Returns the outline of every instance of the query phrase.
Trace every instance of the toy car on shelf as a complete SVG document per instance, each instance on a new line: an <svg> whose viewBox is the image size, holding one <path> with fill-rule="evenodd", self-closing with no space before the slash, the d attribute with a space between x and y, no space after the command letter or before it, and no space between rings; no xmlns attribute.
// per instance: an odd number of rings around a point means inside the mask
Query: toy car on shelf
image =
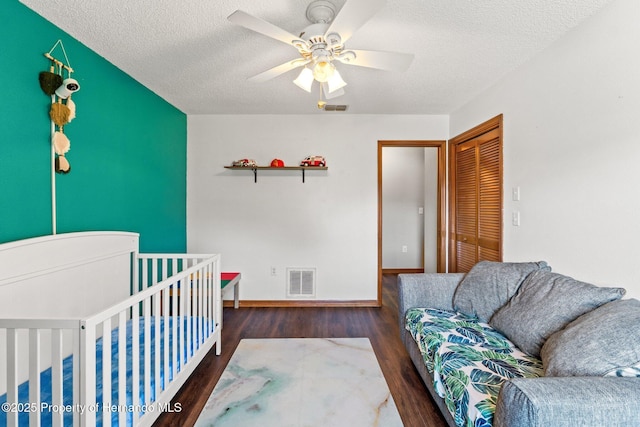
<svg viewBox="0 0 640 427"><path fill-rule="evenodd" d="M322 156L307 156L301 161L300 166L310 166L325 167L326 165L326 161L324 157Z"/></svg>
<svg viewBox="0 0 640 427"><path fill-rule="evenodd" d="M232 162L232 166L235 167L256 167L257 165L256 161L251 159L245 159L247 158L238 160Z"/></svg>

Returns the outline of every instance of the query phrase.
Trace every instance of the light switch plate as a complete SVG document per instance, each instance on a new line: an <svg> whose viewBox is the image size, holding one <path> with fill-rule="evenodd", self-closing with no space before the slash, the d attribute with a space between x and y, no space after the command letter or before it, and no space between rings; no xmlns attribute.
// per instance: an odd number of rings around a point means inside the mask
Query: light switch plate
<svg viewBox="0 0 640 427"><path fill-rule="evenodd" d="M515 226L520 226L520 213L519 211L515 211L513 212L512 213L512 225Z"/></svg>
<svg viewBox="0 0 640 427"><path fill-rule="evenodd" d="M520 187L513 187L512 190L512 200L515 201L520 201Z"/></svg>

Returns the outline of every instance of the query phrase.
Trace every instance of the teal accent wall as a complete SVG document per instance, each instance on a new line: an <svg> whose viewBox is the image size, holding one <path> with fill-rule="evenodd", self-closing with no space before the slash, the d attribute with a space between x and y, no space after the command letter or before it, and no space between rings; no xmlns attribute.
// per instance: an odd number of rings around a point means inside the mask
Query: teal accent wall
<svg viewBox="0 0 640 427"><path fill-rule="evenodd" d="M72 146L66 156L71 166L71 173L64 175L56 174L57 214L57 233L93 230L117 230L139 232L141 252L184 252L186 248L186 160L187 116L109 62L16 0L6 0L0 7L0 63L2 67L0 114L0 242L52 234L50 121L48 115L51 98L40 89L38 78L39 72L48 70L50 63L43 55L60 39L63 43L81 89L71 97L77 106L77 118L64 128ZM59 59L64 59L59 47L52 54Z"/></svg>

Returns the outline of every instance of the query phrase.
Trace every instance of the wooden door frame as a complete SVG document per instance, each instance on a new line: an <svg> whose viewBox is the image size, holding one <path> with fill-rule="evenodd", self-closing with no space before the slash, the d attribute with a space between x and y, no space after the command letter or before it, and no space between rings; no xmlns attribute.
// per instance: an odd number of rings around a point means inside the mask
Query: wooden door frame
<svg viewBox="0 0 640 427"><path fill-rule="evenodd" d="M433 147L438 149L437 195L437 272L445 272L446 266L446 226L445 222L446 214L446 158L447 154L446 145L446 140L379 140L378 143L378 283L377 302L380 307L382 304L382 151L384 147L405 147L426 148Z"/></svg>

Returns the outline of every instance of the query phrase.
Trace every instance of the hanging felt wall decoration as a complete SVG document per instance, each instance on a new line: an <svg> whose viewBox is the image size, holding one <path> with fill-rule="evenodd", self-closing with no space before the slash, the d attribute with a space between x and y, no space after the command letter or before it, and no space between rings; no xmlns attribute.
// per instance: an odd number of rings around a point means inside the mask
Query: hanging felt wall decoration
<svg viewBox="0 0 640 427"><path fill-rule="evenodd" d="M55 153L59 155L63 155L70 150L70 142L66 135L61 131L54 132L52 143L54 147Z"/></svg>
<svg viewBox="0 0 640 427"><path fill-rule="evenodd" d="M56 90L62 85L63 80L61 75L54 72L55 67L53 62L49 71L44 71L39 73L39 81L41 89L48 95L54 95Z"/></svg>
<svg viewBox="0 0 640 427"><path fill-rule="evenodd" d="M71 167L65 155L70 151L70 142L64 131L64 126L76 117L76 106L70 96L81 88L79 82L71 76L74 71L70 64L68 57L61 40L58 40L49 51L43 55L51 62L50 70L39 73L40 88L52 98L49 112L51 135L50 145L51 157L51 183L52 217L52 234L56 234L57 223L56 192L56 174L69 174ZM52 52L59 47L63 52L65 63L52 56ZM66 78L62 75L66 72Z"/></svg>
<svg viewBox="0 0 640 427"><path fill-rule="evenodd" d="M69 173L71 169L70 165L65 156L61 155L60 155L56 157L55 162L55 172L61 174L65 174Z"/></svg>
<svg viewBox="0 0 640 427"><path fill-rule="evenodd" d="M59 100L51 104L50 113L50 117L53 122L58 126L63 126L67 124L70 120L71 112L68 106L64 104Z"/></svg>
<svg viewBox="0 0 640 427"><path fill-rule="evenodd" d="M76 105L71 99L71 95L80 89L80 85L78 81L71 77L73 71L61 40L58 40L54 45L49 52L43 55L52 62L48 72L41 72L39 78L41 87L45 93L51 96L51 106L49 111L49 115L52 123L52 136L51 140L52 146L52 152L56 155L53 160L55 172L66 173L70 170L68 160L63 156L70 150L70 143L62 128L76 117ZM65 63L52 56L52 52L59 46L65 58ZM62 77L66 71L66 78Z"/></svg>
<svg viewBox="0 0 640 427"><path fill-rule="evenodd" d="M66 101L66 105L69 111L69 116L68 121L71 122L76 116L76 106L74 102L72 101L71 96L69 96Z"/></svg>

